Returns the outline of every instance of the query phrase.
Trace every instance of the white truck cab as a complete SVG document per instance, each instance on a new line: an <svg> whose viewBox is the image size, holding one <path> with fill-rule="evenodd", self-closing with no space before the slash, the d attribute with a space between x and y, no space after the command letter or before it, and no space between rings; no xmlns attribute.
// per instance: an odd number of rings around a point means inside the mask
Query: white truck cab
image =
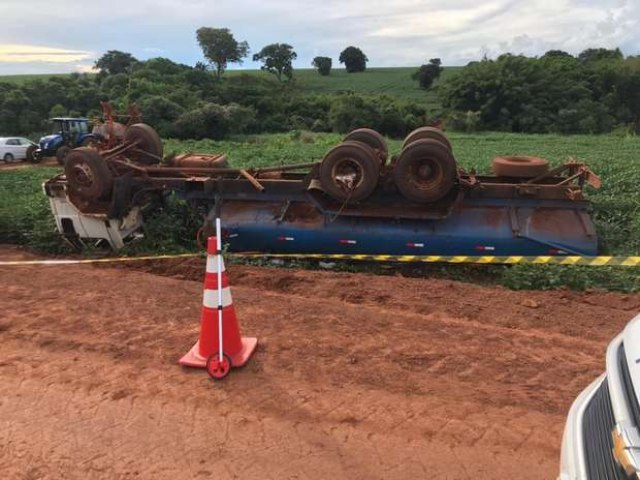
<svg viewBox="0 0 640 480"><path fill-rule="evenodd" d="M606 354L606 371L582 392L573 403L566 422L562 444L559 480L597 480L640 479L640 402L637 394L640 390L640 313L626 327L609 345Z"/></svg>

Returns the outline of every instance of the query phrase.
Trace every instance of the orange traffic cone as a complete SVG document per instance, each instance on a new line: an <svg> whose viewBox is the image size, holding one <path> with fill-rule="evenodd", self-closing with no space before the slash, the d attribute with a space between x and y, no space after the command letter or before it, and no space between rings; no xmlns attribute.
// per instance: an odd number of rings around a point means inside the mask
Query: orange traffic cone
<svg viewBox="0 0 640 480"><path fill-rule="evenodd" d="M217 237L208 237L207 256L200 335L199 339L187 354L178 361L180 365L199 368L206 368L209 374L215 378L222 378L228 374L230 368L244 366L257 346L257 338L241 337L224 263L222 258L218 259ZM222 318L220 323L218 312L221 308ZM218 275L218 265L221 265L221 275ZM218 288L222 288L222 295L219 294ZM220 344L223 350L220 356ZM217 284L220 276L221 284ZM221 297L222 305L218 302ZM219 334L221 329L222 341Z"/></svg>

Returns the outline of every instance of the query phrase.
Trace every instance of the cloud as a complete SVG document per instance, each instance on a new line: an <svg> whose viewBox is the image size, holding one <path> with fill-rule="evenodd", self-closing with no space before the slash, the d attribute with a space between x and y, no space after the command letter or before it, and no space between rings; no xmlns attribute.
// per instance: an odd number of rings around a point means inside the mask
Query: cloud
<svg viewBox="0 0 640 480"><path fill-rule="evenodd" d="M339 52L348 45L360 46L369 58L371 66L413 66L433 57L441 57L446 65L460 65L479 58L485 53L492 57L507 52L540 55L549 49L562 49L576 54L588 47L621 47L626 54L640 54L640 0L632 0L469 0L324 0L320 2L302 2L298 0L157 0L115 0L85 3L81 9L74 0L57 0L55 11L51 11L50 0L2 0L3 27L0 31L0 44L9 48L0 53L0 73L31 72L40 68L44 71L69 71L88 68L98 55L112 48L130 52L140 59L161 55L182 63L193 64L203 58L195 39L195 30L201 26L229 27L238 40L247 40L254 51L271 42L286 42L292 44L298 53L297 67L308 67L315 54L333 56L336 65ZM29 45L19 46L31 49L32 55L15 45L15 38L24 38L25 18L28 19ZM252 68L256 66L248 59L244 67Z"/></svg>
<svg viewBox="0 0 640 480"><path fill-rule="evenodd" d="M39 46L20 44L0 44L0 62L15 63L31 63L35 62L56 63L70 63L88 59L92 56L91 52Z"/></svg>

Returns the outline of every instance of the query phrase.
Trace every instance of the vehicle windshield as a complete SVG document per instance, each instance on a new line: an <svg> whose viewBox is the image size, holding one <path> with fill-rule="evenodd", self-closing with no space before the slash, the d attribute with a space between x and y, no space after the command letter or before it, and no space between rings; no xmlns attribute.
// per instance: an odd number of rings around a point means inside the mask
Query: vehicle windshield
<svg viewBox="0 0 640 480"><path fill-rule="evenodd" d="M63 131L63 122L59 120L54 120L53 123L53 127L52 129L53 133L61 134Z"/></svg>
<svg viewBox="0 0 640 480"><path fill-rule="evenodd" d="M88 133L88 122L84 120L53 120L53 133L61 134L65 134L65 133L73 135L84 134Z"/></svg>

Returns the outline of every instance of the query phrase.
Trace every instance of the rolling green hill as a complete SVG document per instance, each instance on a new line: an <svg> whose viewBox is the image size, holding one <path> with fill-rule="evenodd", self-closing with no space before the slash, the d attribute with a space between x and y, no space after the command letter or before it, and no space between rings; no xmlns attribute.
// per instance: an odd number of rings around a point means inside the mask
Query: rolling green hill
<svg viewBox="0 0 640 480"><path fill-rule="evenodd" d="M294 74L294 80L297 86L305 93L328 94L332 93L353 92L363 94L383 94L399 98L415 101L425 101L430 108L439 106L436 89L425 91L419 88L417 82L411 79L412 73L416 71L418 67L399 67L397 68L369 68L365 72L348 74L345 69L333 69L330 75L326 77L321 76L313 69L295 69ZM22 75L0 76L0 82L23 83L37 79L42 79L54 76L63 76L67 74L45 74L41 75ZM225 75L231 77L243 74L249 74L274 78L272 74L259 70L228 70ZM453 75L463 67L445 67L441 78Z"/></svg>
<svg viewBox="0 0 640 480"><path fill-rule="evenodd" d="M360 73L348 73L343 69L333 69L330 75L325 77L321 76L313 69L297 69L294 73L294 79L299 88L308 93L332 93L353 92L363 94L383 94L404 99L418 101L425 101L431 105L439 105L435 88L428 91L419 88L417 81L411 80L411 75L416 71L418 67L395 67L393 68L370 68ZM226 75L232 76L244 73L273 77L271 74L258 70L229 70ZM455 74L463 67L445 67L441 79Z"/></svg>

